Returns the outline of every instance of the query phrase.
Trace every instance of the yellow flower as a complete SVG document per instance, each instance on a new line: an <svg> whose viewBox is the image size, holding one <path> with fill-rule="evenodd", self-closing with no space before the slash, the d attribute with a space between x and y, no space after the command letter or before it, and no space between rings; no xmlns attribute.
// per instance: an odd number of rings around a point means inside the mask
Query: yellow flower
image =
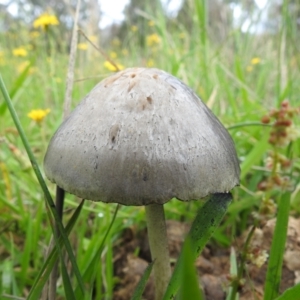
<svg viewBox="0 0 300 300"><path fill-rule="evenodd" d="M146 64L147 67L153 67L154 66L154 62L153 59L149 59Z"/></svg>
<svg viewBox="0 0 300 300"><path fill-rule="evenodd" d="M88 44L86 43L78 43L77 48L80 50L87 50L88 46Z"/></svg>
<svg viewBox="0 0 300 300"><path fill-rule="evenodd" d="M124 66L120 64L116 64L116 65L118 68L117 70L116 68L111 62L107 61L104 62L104 67L108 69L110 71L114 71L123 70L124 68Z"/></svg>
<svg viewBox="0 0 300 300"><path fill-rule="evenodd" d="M148 26L153 27L155 24L156 23L152 20L151 20L148 22Z"/></svg>
<svg viewBox="0 0 300 300"><path fill-rule="evenodd" d="M44 13L36 19L33 24L34 29L35 28L39 28L40 27L44 30L46 30L50 24L54 26L59 24L59 22L55 15L52 15L48 13Z"/></svg>
<svg viewBox="0 0 300 300"><path fill-rule="evenodd" d="M254 65L259 64L261 60L260 58L256 57L255 57L251 59L251 64Z"/></svg>
<svg viewBox="0 0 300 300"><path fill-rule="evenodd" d="M157 34L153 33L155 34L148 35L146 39L147 44L150 48L151 47L160 43L160 38Z"/></svg>
<svg viewBox="0 0 300 300"><path fill-rule="evenodd" d="M109 53L111 54L109 56L113 59L117 58L117 53L113 51Z"/></svg>
<svg viewBox="0 0 300 300"><path fill-rule="evenodd" d="M51 109L44 109L46 110L41 109L37 109L35 110L31 110L28 114L27 116L31 119L38 123L38 124L42 122L45 117L49 114L50 110Z"/></svg>
<svg viewBox="0 0 300 300"><path fill-rule="evenodd" d="M27 51L24 47L21 47L13 49L13 55L19 57L23 57L27 56Z"/></svg>
<svg viewBox="0 0 300 300"><path fill-rule="evenodd" d="M136 25L132 25L131 27L131 31L134 32L135 32L139 29L138 28Z"/></svg>

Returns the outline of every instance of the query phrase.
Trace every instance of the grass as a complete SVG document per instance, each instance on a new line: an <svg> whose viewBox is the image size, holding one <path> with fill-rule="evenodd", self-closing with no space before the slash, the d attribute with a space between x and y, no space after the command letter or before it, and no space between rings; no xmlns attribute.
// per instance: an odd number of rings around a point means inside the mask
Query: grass
<svg viewBox="0 0 300 300"><path fill-rule="evenodd" d="M263 126L260 119L274 109L279 109L286 98L292 107L299 107L300 83L299 55L296 48L297 34L293 20L287 8L287 0L282 9L282 22L278 32L259 35L243 32L238 28L231 28L226 39L217 43L209 33L205 1L194 1L195 9L189 10L194 24L188 31L182 23L169 22L159 11L156 15L147 14L148 21L153 20L154 26L147 25L145 36L156 35L157 39L142 48L139 44L136 32L128 30L123 40L112 39L105 50L115 62L127 67L140 66L151 66L166 70L181 79L196 91L229 130L235 142L241 165L241 187L233 190L233 201L222 224L216 231L213 239L215 244L229 246L254 223L258 226L276 214L271 211L266 212L266 200L272 199L280 208L279 217L286 222L288 215L298 216L300 212L299 205L300 140L289 141L283 146L268 143L272 131L277 129L273 126ZM52 232L44 202L43 192L35 176L23 145L6 105L0 97L0 209L1 213L0 228L0 295L4 299L11 295L25 298L42 268ZM2 76L35 158L42 171L42 161L49 139L61 122L63 114L63 103L68 60L67 47L58 27L49 27L48 31L39 30L39 37L29 37L29 28L21 25L18 36L9 31L0 33L0 44L6 46L0 49L0 64ZM111 299L113 289L119 279L114 277L112 261L113 248L124 228L132 226L142 229L145 225L144 209L137 207L121 207L104 244L102 243L113 218L116 206L86 201L69 237L72 248L76 250L76 260L87 291L86 299L90 299L93 287L86 278L94 278L95 282L102 282L102 287L93 292L95 299ZM89 45L87 50L78 50L74 76L73 107L102 79L112 73L104 65L105 58ZM183 203L172 199L165 207L167 219L193 221L201 202ZM276 246L272 245L269 268L282 258L284 247L284 229L277 225L274 240L280 239ZM270 271L267 275L277 279L275 284L268 279L264 299L272 299L277 296L280 279L280 264L274 274ZM80 202L73 195L67 195L64 218L65 225L69 220ZM50 113L40 122L33 121L26 115L33 109L51 109ZM13 56L13 49L21 46L27 50L25 57ZM299 114L289 117L299 132ZM278 176L287 178L288 185L274 181ZM285 169L280 161L282 155L291 164ZM58 286L59 297L65 297L63 283ZM54 197L55 187L47 181L50 194ZM93 274L93 263L97 264L99 271ZM255 58L260 58L256 65L250 62ZM290 207L284 206L283 201L290 202ZM272 159L273 167L265 164ZM75 283L75 275L70 280ZM80 42L85 42L81 35ZM277 120L272 119L270 125Z"/></svg>

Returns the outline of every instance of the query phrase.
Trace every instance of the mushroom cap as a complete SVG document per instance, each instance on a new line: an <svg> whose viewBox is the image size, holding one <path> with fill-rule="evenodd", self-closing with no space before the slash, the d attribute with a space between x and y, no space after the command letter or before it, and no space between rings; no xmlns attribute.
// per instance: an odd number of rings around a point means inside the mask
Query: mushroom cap
<svg viewBox="0 0 300 300"><path fill-rule="evenodd" d="M240 169L233 141L228 132L216 117L188 86L175 77L161 70L144 68L130 68L115 74L101 81L81 102L57 130L50 142L44 160L45 175L53 182L66 191L88 200L119 203L125 205L146 205L154 203L162 204L175 197L183 201L202 198L212 193L227 192L239 183Z"/></svg>

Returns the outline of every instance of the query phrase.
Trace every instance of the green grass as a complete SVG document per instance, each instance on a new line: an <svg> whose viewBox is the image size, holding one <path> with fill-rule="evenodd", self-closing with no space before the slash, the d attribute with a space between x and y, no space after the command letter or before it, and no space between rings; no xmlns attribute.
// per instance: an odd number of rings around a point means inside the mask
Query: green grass
<svg viewBox="0 0 300 300"><path fill-rule="evenodd" d="M268 141L273 127L259 125L261 118L272 109L278 109L283 100L288 99L291 107L299 107L300 83L300 62L296 42L299 37L285 0L282 10L282 23L277 33L267 33L262 36L243 32L238 28L231 28L226 39L219 42L209 33L207 9L204 1L194 1L190 10L193 26L189 29L179 22L169 21L158 11L157 15L149 15L149 19L154 21L154 26L147 25L145 35L155 34L161 39L158 43L141 48L135 31L129 30L119 43L111 42L104 50L109 54L114 51L118 56L113 60L127 67L150 65L174 74L195 90L229 130L234 140L241 163L241 187L233 190L233 200L221 225L213 235L214 244L228 247L254 223L260 227L260 220L255 219L252 213L256 211L265 222L271 216L261 214L264 198L273 199L280 207L279 218L286 222L289 213L298 216L300 212L299 204L300 194L298 178L300 171L300 142L299 138L282 147L272 146ZM43 192L31 166L24 147L2 95L0 101L0 246L0 299L7 296L26 297L43 267L52 232L45 205ZM20 25L17 38L9 32L0 32L0 71L27 139L43 175L42 161L49 139L61 122L68 60L67 45L57 27L50 28L49 43L45 42L45 32L41 31L38 37L29 39L29 26ZM96 288L94 299L110 299L118 278L114 278L112 260L113 248L124 228L134 226L141 229L145 226L144 208L121 207L104 244L102 244L112 220L116 206L86 201L69 237L84 284L86 299L90 299L93 287L92 278L103 288ZM112 74L104 65L105 58L89 45L88 51L78 50L74 77L75 77L72 108L102 79ZM285 232L276 228L274 241L280 240L271 250L265 300L279 295L278 286L280 282L280 263L284 249ZM291 166L283 171L290 183L287 189L280 186L259 190L258 185L264 180L268 180L276 173L275 169L266 169L265 162L271 151L286 156L291 162ZM201 202L184 203L173 200L165 205L167 219L183 220L190 222L194 219ZM64 224L68 223L79 204L78 198L67 194L64 218ZM39 125L27 116L31 109L51 109L51 111ZM13 49L20 46L26 47L28 53L27 57L15 57L12 53ZM54 198L55 186L46 180L50 194ZM299 115L294 115L293 121L299 133ZM58 288L58 295L65 297L63 283ZM71 284L78 287L76 276L72 273ZM284 199L289 199L291 207L283 206ZM251 64L252 58L260 58L259 64ZM99 271L94 273L91 266L94 262ZM273 264L279 266L274 272ZM98 258L102 252L101 263ZM74 292L79 295L78 288Z"/></svg>

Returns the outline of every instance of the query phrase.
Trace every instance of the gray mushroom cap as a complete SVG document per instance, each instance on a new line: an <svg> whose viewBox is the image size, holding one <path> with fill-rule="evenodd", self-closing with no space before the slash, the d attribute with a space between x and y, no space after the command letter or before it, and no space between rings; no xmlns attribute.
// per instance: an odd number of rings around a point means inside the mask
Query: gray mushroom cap
<svg viewBox="0 0 300 300"><path fill-rule="evenodd" d="M50 141L44 161L45 174L48 178L66 191L88 200L119 203L125 205L146 205L154 203L162 204L174 197L184 201L203 198L209 194L228 191L238 184L240 170L236 152L232 138L222 124L192 90L177 78L161 70L142 68L130 68L115 74L103 80L87 95L58 129Z"/></svg>

